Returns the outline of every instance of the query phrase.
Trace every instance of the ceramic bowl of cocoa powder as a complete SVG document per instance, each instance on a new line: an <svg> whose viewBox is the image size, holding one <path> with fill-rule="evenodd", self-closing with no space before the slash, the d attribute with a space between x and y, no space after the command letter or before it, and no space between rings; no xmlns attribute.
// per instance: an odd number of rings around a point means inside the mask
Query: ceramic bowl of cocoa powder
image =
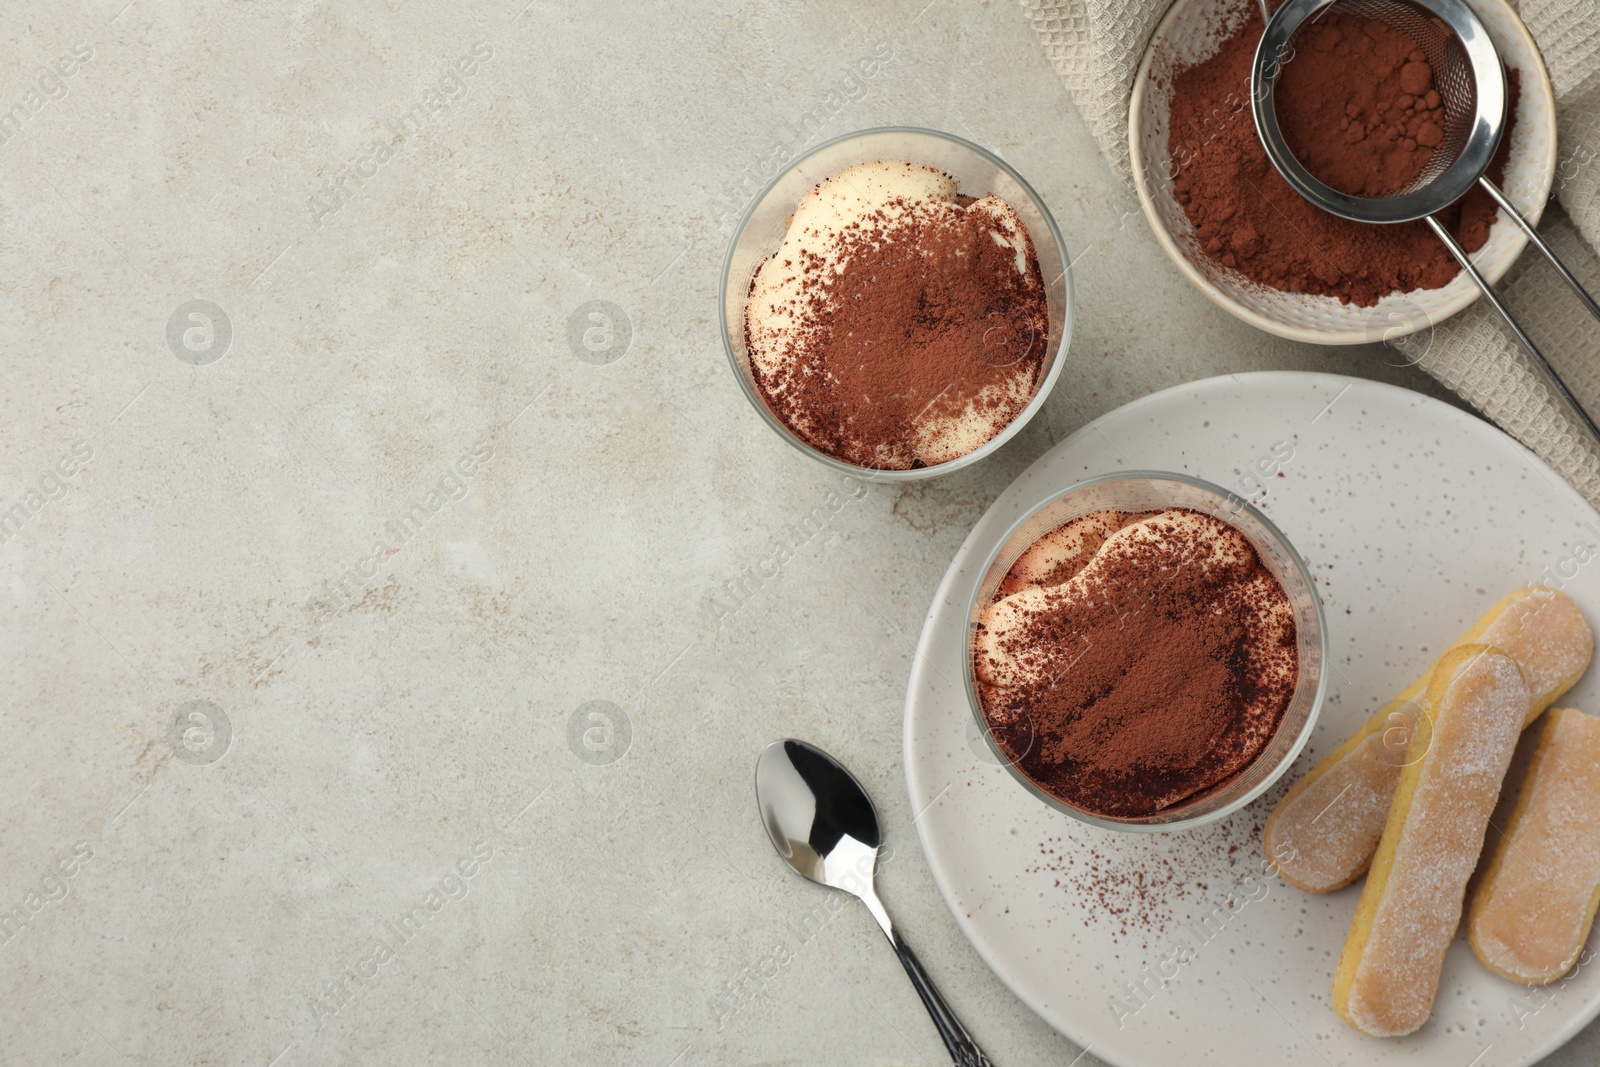
<svg viewBox="0 0 1600 1067"><path fill-rule="evenodd" d="M972 715L995 756L1027 790L1055 810L1101 828L1125 831L1185 830L1221 819L1257 799L1290 767L1312 733L1326 692L1327 623L1310 571L1283 533L1255 507L1216 485L1173 472L1125 471L1092 479L1066 489L1019 519L986 560L968 610L971 643L963 668Z"/></svg>
<svg viewBox="0 0 1600 1067"><path fill-rule="evenodd" d="M1301 199L1272 167L1256 135L1250 111L1249 67L1263 23L1255 0L1177 0L1156 29L1133 87L1130 116L1131 163L1142 206L1159 241L1182 272L1211 299L1243 321L1279 336L1315 344L1388 343L1416 362L1431 343L1430 329L1482 295L1423 221L1376 227L1335 218ZM1278 118L1306 131L1322 130L1302 159L1360 184L1362 168L1371 169L1370 189L1348 190L1374 196L1385 179L1402 179L1410 156L1426 154L1438 131L1429 118L1437 103L1420 88L1404 42L1377 40L1357 20L1331 18L1296 35L1279 89ZM1537 222L1551 191L1557 160L1554 98L1547 73L1525 25L1505 0L1472 0L1508 68L1512 104L1506 133L1490 175L1531 222ZM1475 189L1443 218L1491 284L1505 275L1528 241L1513 221L1497 215L1484 192ZM1299 66L1300 89L1291 95L1286 81Z"/></svg>
<svg viewBox="0 0 1600 1067"><path fill-rule="evenodd" d="M885 480L916 480L949 473L979 462L1013 438L1042 407L1060 373L1071 334L1073 311L1070 259L1058 226L1040 197L1015 169L982 147L946 132L893 126L857 131L820 144L792 162L755 197L737 226L724 262L720 307L723 342L735 376L754 409L773 431L802 453L842 472ZM807 365L797 367L778 393L751 345L747 308L758 274L780 252L801 200L834 178L848 183L859 169L892 163L952 180L961 210L990 197L1004 202L1027 233L1026 307L1002 294L989 301L984 272L959 266L996 253L997 241L978 231L939 234L948 249L921 235L914 250L892 265L874 260L884 247L912 244L904 239L884 241L872 222L854 232L866 242L843 253L853 267L818 287L801 290L803 300L859 309L806 350ZM1007 374L1025 364L1028 382L1005 390L1004 405L988 410L987 439L936 449L929 462L914 454L907 462L896 438L907 438L909 425L941 406L975 405L983 404L984 375ZM942 290L925 279L955 280ZM961 211L946 211L962 229ZM873 450L895 460L876 463ZM846 302L835 289L851 293Z"/></svg>

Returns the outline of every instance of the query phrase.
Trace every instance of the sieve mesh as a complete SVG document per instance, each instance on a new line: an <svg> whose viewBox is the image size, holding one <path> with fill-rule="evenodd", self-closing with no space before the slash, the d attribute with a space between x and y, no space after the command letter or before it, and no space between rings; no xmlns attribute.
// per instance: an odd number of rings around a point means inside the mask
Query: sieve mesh
<svg viewBox="0 0 1600 1067"><path fill-rule="evenodd" d="M1443 109L1443 143L1435 149L1428 163L1409 183L1380 197L1359 198L1383 200L1418 192L1440 177L1461 155L1476 122L1477 94L1471 61L1459 38L1436 16L1403 0L1339 0L1301 25L1289 40L1288 62L1274 69L1273 80L1281 73L1282 67L1293 62L1294 49L1302 35L1314 29L1318 18L1328 13L1380 21L1412 38L1433 70L1434 88L1438 91Z"/></svg>

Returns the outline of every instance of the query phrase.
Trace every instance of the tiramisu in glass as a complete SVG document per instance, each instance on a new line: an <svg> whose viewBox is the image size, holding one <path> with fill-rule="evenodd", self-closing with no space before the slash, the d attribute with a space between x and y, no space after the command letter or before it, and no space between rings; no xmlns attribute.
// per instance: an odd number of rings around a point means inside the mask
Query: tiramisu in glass
<svg viewBox="0 0 1600 1067"><path fill-rule="evenodd" d="M942 464L973 451L997 435L1025 409L1039 387L1049 345L1049 307L1034 244L1016 209L996 195L964 196L955 178L931 166L888 160L852 165L821 182L799 201L779 249L755 272L745 309L745 339L752 378L773 415L812 448L857 467L904 471Z"/></svg>
<svg viewBox="0 0 1600 1067"><path fill-rule="evenodd" d="M1245 802L1281 771L1303 742L1321 695L1322 617L1304 565L1259 512L1203 483L1173 475L1129 476L1088 482L1024 521L992 562L973 606L969 677L981 723L1012 772L1063 808L1108 822L1181 820L1186 812Z"/></svg>

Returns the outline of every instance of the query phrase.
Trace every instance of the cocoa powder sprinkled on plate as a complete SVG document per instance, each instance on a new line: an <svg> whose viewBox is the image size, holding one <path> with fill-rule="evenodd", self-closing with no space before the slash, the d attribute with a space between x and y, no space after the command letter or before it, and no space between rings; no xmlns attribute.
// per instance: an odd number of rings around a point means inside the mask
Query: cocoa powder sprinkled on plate
<svg viewBox="0 0 1600 1067"><path fill-rule="evenodd" d="M1084 928L1103 931L1116 943L1148 951L1184 924L1211 916L1218 904L1266 895L1277 885L1276 873L1265 869L1260 843L1264 820L1252 813L1270 811L1272 802L1287 789L1275 787L1258 805L1223 822L1172 835L1142 835L1131 844L1120 837L1100 843L1087 831L1072 831L1062 836L1048 836L1039 842L1037 860L1026 873L1047 878L1046 897L1053 890L1072 906L1072 920Z"/></svg>

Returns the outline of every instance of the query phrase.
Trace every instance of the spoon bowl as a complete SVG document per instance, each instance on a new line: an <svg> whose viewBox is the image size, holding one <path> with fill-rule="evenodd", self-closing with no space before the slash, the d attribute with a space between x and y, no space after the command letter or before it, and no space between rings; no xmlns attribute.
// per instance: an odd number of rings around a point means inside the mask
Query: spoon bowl
<svg viewBox="0 0 1600 1067"><path fill-rule="evenodd" d="M881 838L875 806L859 782L829 755L804 742L789 740L768 744L758 760L756 774L757 801L766 830L781 859L810 880L860 896L863 883L870 892Z"/></svg>

